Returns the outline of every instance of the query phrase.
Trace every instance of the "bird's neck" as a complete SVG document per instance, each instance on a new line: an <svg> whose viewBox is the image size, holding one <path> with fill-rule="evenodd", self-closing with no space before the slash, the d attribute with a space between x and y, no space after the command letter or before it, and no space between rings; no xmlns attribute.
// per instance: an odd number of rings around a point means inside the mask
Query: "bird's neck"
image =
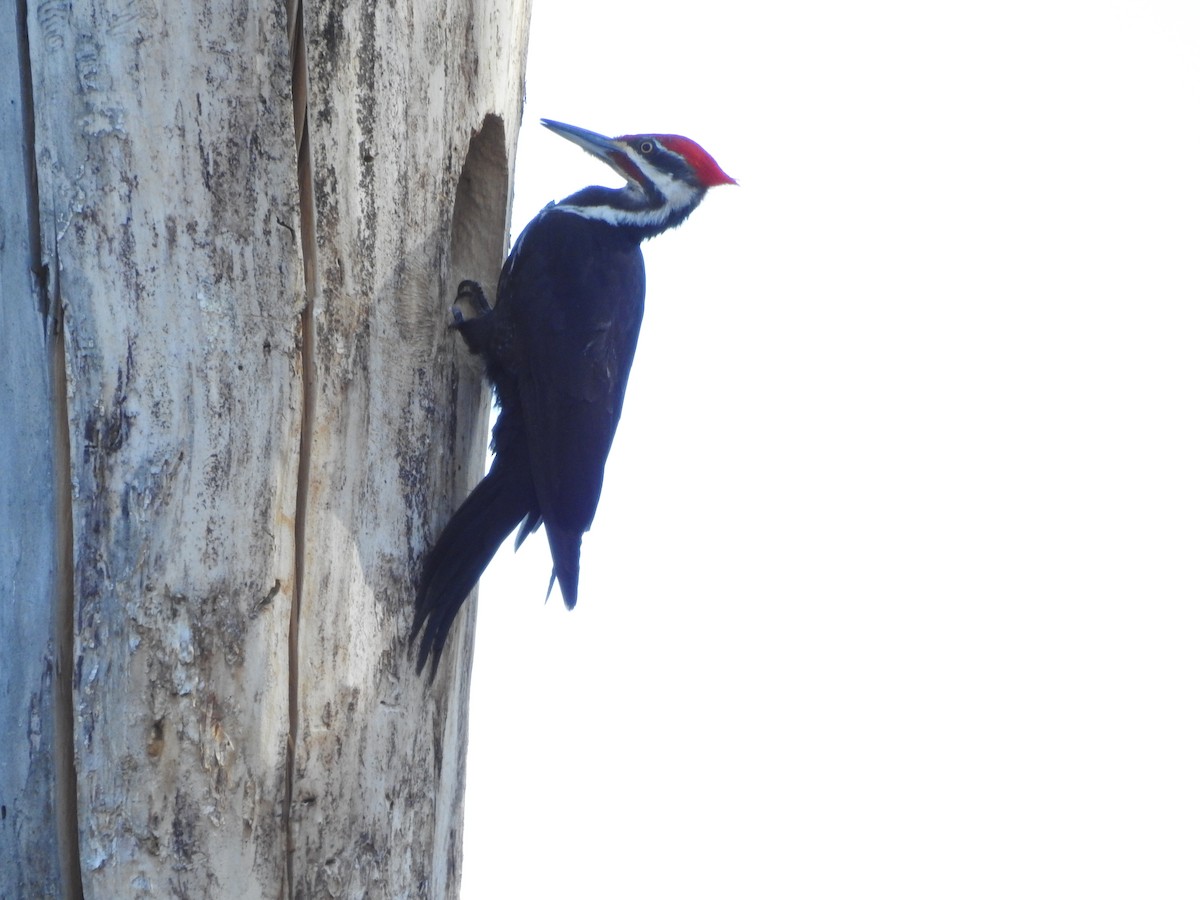
<svg viewBox="0 0 1200 900"><path fill-rule="evenodd" d="M680 224L699 204L705 193L704 188L694 188L674 181L666 193L655 189L647 191L633 185L618 189L591 186L576 192L553 206L555 210L602 222L623 229L633 229L642 239L654 236Z"/></svg>

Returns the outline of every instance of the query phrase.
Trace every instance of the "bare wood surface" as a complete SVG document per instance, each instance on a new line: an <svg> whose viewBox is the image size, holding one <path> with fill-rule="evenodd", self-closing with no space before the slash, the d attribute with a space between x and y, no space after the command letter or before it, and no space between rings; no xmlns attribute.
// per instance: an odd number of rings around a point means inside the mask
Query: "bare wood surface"
<svg viewBox="0 0 1200 900"><path fill-rule="evenodd" d="M283 864L280 822L287 726L286 627L291 590L299 396L297 326L300 291L286 35L280 11L213 1L158 10L153 4L39 4L28 22L43 250L64 322L74 584L72 689L80 867L87 896L277 895Z"/></svg>
<svg viewBox="0 0 1200 900"><path fill-rule="evenodd" d="M52 377L52 361L60 355L62 342L42 269L36 193L31 192L33 155L26 139L32 114L27 41L11 20L0 32L0 95L9 101L0 105L0 299L0 513L0 640L5 650L0 686L0 718L7 738L0 743L0 897L69 895L77 889L75 882L73 789L63 771L70 772L70 713L63 697L63 668L70 669L69 633L60 618L71 609L60 600L71 574L59 556L67 535L60 533L61 485L56 477L54 397L62 388Z"/></svg>
<svg viewBox="0 0 1200 900"><path fill-rule="evenodd" d="M433 685L416 678L405 640L421 555L453 508L481 475L488 408L479 368L446 324L459 277L495 282L505 249L510 169L519 117L527 16L522 5L458 2L442 8L327 2L308 7L308 101L318 245L313 333L316 379L303 606L298 637L299 696L294 821L296 887L300 893L376 894L387 884L422 885L432 898L458 895L473 605L463 616L452 654Z"/></svg>
<svg viewBox="0 0 1200 900"><path fill-rule="evenodd" d="M22 1L0 32L7 106L0 143L3 434L0 638L7 656L0 709L15 730L0 759L0 895L117 897L456 896L459 875L471 614L432 686L413 678L404 640L421 551L481 470L487 408L479 371L446 329L445 308L460 276L493 281L503 255L528 18L527 5L461 1L441 8L369 3L249 5L232 0L179 3Z"/></svg>

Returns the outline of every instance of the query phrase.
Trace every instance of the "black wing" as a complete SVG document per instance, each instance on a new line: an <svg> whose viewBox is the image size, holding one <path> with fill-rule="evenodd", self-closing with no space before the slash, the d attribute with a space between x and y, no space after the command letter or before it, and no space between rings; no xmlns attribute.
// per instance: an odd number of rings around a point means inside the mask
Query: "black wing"
<svg viewBox="0 0 1200 900"><path fill-rule="evenodd" d="M643 313L645 289L644 265L639 243L606 224L564 212L548 210L540 214L524 231L502 275L496 311L511 331L497 361L508 376L523 422L533 480L565 602L572 607L577 594L579 539L592 522L600 496L605 465L620 415Z"/></svg>

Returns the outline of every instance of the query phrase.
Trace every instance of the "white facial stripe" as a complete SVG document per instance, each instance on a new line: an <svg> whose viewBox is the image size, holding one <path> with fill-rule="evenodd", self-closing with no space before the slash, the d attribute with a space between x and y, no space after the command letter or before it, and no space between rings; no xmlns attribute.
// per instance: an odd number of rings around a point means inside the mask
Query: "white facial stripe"
<svg viewBox="0 0 1200 900"><path fill-rule="evenodd" d="M586 219L602 221L615 226L640 226L651 227L663 225L672 210L665 207L647 210L622 210L607 206L579 206L559 204L554 210L576 215Z"/></svg>
<svg viewBox="0 0 1200 900"><path fill-rule="evenodd" d="M642 176L665 200L663 204L650 208L621 209L605 205L592 206L556 204L555 209L591 220L601 221L614 226L631 226L651 228L661 228L676 212L693 208L703 190L691 186L652 166L637 153L630 153L629 157L637 167ZM637 196L647 199L642 186L623 172L631 183L628 191L635 192Z"/></svg>
<svg viewBox="0 0 1200 900"><path fill-rule="evenodd" d="M643 174L646 180L653 184L662 196L666 199L668 208L672 211L689 207L694 205L697 192L695 188L650 165L638 154L633 153L631 157L634 163Z"/></svg>

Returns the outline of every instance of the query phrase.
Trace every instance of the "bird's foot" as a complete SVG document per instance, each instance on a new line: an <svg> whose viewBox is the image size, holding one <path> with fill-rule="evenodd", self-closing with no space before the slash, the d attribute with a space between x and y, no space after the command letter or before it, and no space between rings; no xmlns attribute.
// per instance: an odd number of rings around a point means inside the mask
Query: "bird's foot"
<svg viewBox="0 0 1200 900"><path fill-rule="evenodd" d="M476 281L464 280L458 286L455 304L467 302L473 307L477 315L484 315L490 312L492 308L482 288Z"/></svg>
<svg viewBox="0 0 1200 900"><path fill-rule="evenodd" d="M459 332L471 353L478 354L483 351L489 339L491 328L490 314L492 309L479 283L467 280L460 283L455 302L449 310L453 319L451 327ZM472 307L475 314L468 319L465 315L461 304L465 303Z"/></svg>

